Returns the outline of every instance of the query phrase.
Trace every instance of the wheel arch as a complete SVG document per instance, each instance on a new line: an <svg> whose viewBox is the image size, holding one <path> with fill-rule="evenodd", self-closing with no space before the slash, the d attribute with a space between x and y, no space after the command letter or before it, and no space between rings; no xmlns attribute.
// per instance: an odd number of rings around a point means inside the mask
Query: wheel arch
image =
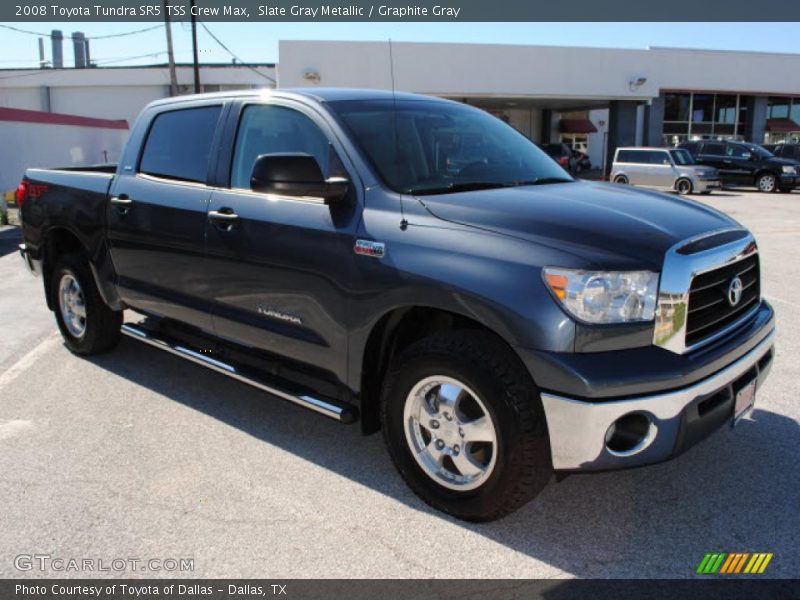
<svg viewBox="0 0 800 600"><path fill-rule="evenodd" d="M528 372L511 342L491 328L469 316L454 311L433 306L419 304L394 308L383 314L373 325L366 340L361 358L359 399L362 431L366 434L380 431L380 397L384 375L394 356L411 344L433 333L451 330L474 330L488 333L509 348L514 355L518 358L526 373Z"/></svg>

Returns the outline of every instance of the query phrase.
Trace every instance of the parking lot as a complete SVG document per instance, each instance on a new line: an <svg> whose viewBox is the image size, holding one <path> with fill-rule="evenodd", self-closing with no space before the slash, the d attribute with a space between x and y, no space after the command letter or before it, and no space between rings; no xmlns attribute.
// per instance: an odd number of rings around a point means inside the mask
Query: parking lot
<svg viewBox="0 0 800 600"><path fill-rule="evenodd" d="M538 499L506 519L491 524L469 525L432 511L408 490L393 468L379 436L361 437L358 428L339 425L194 365L126 338L115 352L88 360L75 357L64 348L43 298L41 281L26 274L15 250L19 233L15 227L0 230L0 419L0 576L107 576L115 572L19 571L13 561L20 554L46 554L67 559L192 558L194 571L154 573L187 577L418 577L422 578L691 577L706 552L774 552L767 575L796 578L800 551L800 426L800 295L800 192L772 195L730 189L699 199L728 213L755 232L760 244L764 294L778 313L777 355L770 379L760 391L752 417L733 430L727 427L674 461L642 469L570 477L547 488ZM125 577L155 575L149 572L122 572Z"/></svg>

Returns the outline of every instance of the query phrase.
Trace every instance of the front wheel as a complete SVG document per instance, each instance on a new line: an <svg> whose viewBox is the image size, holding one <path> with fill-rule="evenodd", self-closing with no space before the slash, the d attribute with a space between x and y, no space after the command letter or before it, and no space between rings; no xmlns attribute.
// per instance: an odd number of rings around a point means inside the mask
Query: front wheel
<svg viewBox="0 0 800 600"><path fill-rule="evenodd" d="M687 195L691 193L693 188L692 184L690 180L685 178L681 178L676 182L675 187L678 194L683 195Z"/></svg>
<svg viewBox="0 0 800 600"><path fill-rule="evenodd" d="M500 518L518 509L538 494L552 477L552 467L546 422L538 391L515 355L501 342L487 332L456 331L435 335L415 343L394 360L386 379L382 401L382 427L389 452L402 477L416 494L434 508L468 521L488 521Z"/></svg>
<svg viewBox="0 0 800 600"><path fill-rule="evenodd" d="M109 350L116 346L121 336L122 311L115 311L109 308L101 298L86 260L82 255L70 254L62 257L53 269L50 290L57 323L66 345L73 353L83 355L93 355Z"/></svg>
<svg viewBox="0 0 800 600"><path fill-rule="evenodd" d="M760 192L770 193L776 191L776 178L772 173L766 173L759 176L756 181L756 186Z"/></svg>

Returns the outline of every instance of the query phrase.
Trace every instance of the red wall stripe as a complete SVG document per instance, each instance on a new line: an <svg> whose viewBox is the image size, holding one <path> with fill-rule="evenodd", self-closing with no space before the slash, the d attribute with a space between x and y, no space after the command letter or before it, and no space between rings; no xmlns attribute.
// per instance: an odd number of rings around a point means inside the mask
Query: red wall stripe
<svg viewBox="0 0 800 600"><path fill-rule="evenodd" d="M46 112L12 108L4 108L0 107L0 121L10 121L60 125L66 125L127 130L128 126L127 120L111 120L94 118L68 114Z"/></svg>

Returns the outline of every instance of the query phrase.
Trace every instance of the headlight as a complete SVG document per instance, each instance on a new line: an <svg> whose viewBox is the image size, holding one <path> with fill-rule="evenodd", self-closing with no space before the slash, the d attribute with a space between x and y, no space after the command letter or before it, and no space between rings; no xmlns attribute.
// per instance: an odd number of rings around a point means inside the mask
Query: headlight
<svg viewBox="0 0 800 600"><path fill-rule="evenodd" d="M576 318L589 323L618 323L654 320L659 277L659 273L647 271L589 271L553 268L544 268L544 277L546 284L565 309Z"/></svg>
<svg viewBox="0 0 800 600"><path fill-rule="evenodd" d="M792 166L782 166L782 172L785 174L796 174L796 167Z"/></svg>

